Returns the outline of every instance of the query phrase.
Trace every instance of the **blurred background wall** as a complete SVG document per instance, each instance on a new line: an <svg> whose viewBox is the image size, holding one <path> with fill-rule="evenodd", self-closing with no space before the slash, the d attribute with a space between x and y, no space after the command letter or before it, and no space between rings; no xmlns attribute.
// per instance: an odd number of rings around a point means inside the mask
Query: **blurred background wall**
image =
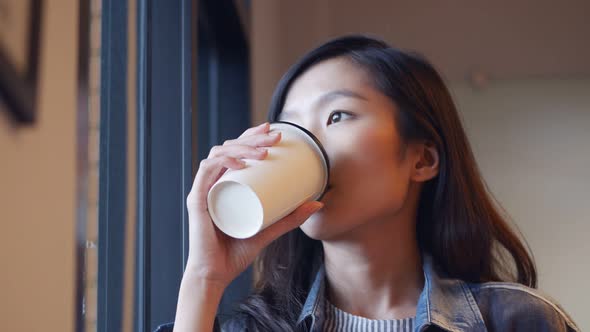
<svg viewBox="0 0 590 332"><path fill-rule="evenodd" d="M348 33L367 33L379 36L399 48L418 51L424 55L440 70L447 81L457 103L478 162L490 189L524 234L535 256L538 267L540 288L561 303L583 330L590 330L590 319L586 314L585 299L590 298L590 288L585 280L590 273L590 244L586 238L590 231L590 148L590 46L588 42L590 3L583 1L573 1L558 4L550 1L499 1L484 3L461 2L449 3L374 0L370 1L336 0L314 1L310 0L288 1L252 0L251 34L252 56L252 123L257 124L265 121L270 98L275 85L289 66L307 51L329 38Z"/></svg>
<svg viewBox="0 0 590 332"><path fill-rule="evenodd" d="M72 0L53 1L44 8L41 33L40 85L38 93L38 110L36 124L31 127L15 127L4 109L0 110L0 289L0 329L7 331L72 331L74 326L74 277L76 161L76 122L78 1Z"/></svg>
<svg viewBox="0 0 590 332"><path fill-rule="evenodd" d="M536 260L539 276L539 288L561 303L579 325L582 331L590 329L586 300L590 294L590 288L585 280L590 272L590 242L586 241L590 230L590 178L587 173L590 168L590 79L548 79L513 79L495 83L482 91L474 91L472 87L465 84L456 84L452 87L477 159L491 190L519 227L531 247Z"/></svg>

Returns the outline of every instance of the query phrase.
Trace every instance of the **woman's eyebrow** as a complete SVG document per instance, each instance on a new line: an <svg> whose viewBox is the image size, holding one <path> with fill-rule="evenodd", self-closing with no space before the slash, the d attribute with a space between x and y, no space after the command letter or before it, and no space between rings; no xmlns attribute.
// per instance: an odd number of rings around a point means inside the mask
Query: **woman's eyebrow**
<svg viewBox="0 0 590 332"><path fill-rule="evenodd" d="M353 98L367 101L369 99L360 94L351 90L345 89L338 89L340 90L335 90L327 93L318 98L314 103L318 106L328 103L336 99L341 98ZM288 116L292 114L296 115L294 110L285 110L281 112L281 115Z"/></svg>
<svg viewBox="0 0 590 332"><path fill-rule="evenodd" d="M345 89L338 89L340 90L335 90L325 94L320 97L315 103L319 105L327 103L339 98L345 97L352 98L360 99L365 101L369 100L367 98L358 93L351 90Z"/></svg>

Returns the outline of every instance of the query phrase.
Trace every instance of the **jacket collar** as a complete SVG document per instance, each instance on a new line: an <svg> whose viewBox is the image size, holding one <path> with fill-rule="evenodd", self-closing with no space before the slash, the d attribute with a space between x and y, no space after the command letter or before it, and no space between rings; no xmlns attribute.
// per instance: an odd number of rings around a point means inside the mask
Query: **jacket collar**
<svg viewBox="0 0 590 332"><path fill-rule="evenodd" d="M316 331L320 331L323 324L323 318L325 299L325 268L323 264L321 264L317 272L301 312L297 321L297 331L303 330Z"/></svg>
<svg viewBox="0 0 590 332"><path fill-rule="evenodd" d="M447 331L487 331L482 315L470 289L466 283L457 279L447 279L442 277L437 274L432 258L428 255L422 255L425 280L424 288L419 298L416 313L416 324L415 331L421 331L429 325L435 325Z"/></svg>
<svg viewBox="0 0 590 332"><path fill-rule="evenodd" d="M429 255L422 255L425 284L418 301L416 312L416 318L415 331L424 331L429 325L434 325L446 331L487 331L481 313L467 284L461 280L441 278L436 272L432 259ZM322 331L325 297L325 269L323 263L318 269L301 312L297 321L297 331Z"/></svg>

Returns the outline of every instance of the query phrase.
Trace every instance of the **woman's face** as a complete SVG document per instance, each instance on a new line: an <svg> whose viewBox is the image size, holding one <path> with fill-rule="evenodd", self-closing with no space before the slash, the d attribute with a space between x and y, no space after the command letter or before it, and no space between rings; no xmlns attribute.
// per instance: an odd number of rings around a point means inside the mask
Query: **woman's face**
<svg viewBox="0 0 590 332"><path fill-rule="evenodd" d="M394 115L397 110L396 106L389 98L373 88L365 71L343 58L334 58L320 63L310 68L294 81L289 91L279 120L296 123L312 132L323 144L331 163L331 187L322 200L325 205L323 209L307 220L300 228L310 237L319 240L327 240L344 236L355 229L368 223L388 221L393 220L406 202L414 159L405 154L400 158L401 141L395 124Z"/></svg>

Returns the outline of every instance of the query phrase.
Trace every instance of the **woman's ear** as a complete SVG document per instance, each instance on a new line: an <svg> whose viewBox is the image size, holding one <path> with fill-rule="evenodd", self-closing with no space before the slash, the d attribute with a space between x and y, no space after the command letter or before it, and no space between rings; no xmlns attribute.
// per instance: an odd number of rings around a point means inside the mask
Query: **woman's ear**
<svg viewBox="0 0 590 332"><path fill-rule="evenodd" d="M419 182L425 182L437 176L439 169L439 156L438 152L436 148L432 142L426 142L421 144L419 150L419 157L414 166L412 173L412 180Z"/></svg>

